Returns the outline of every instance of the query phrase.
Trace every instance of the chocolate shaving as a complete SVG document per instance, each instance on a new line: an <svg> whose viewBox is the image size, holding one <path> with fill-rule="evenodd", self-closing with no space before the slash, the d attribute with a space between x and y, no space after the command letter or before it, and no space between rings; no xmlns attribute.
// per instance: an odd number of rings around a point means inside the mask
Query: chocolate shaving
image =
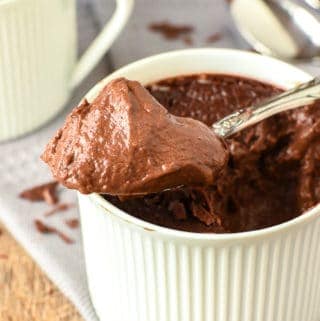
<svg viewBox="0 0 320 321"><path fill-rule="evenodd" d="M158 23L153 23L149 25L149 30L159 33L164 37L169 40L174 40L179 38L183 35L190 34L194 29L192 26L188 25L176 25L169 22L162 22Z"/></svg>
<svg viewBox="0 0 320 321"><path fill-rule="evenodd" d="M65 220L66 225L70 228L73 229L78 228L79 226L79 220L75 218L76 219L71 219Z"/></svg>
<svg viewBox="0 0 320 321"><path fill-rule="evenodd" d="M208 43L214 43L222 39L222 34L220 32L217 32L212 34L206 39L207 44Z"/></svg>
<svg viewBox="0 0 320 321"><path fill-rule="evenodd" d="M39 220L35 220L34 222L38 231L43 234L45 234L54 233L55 231L56 230L46 225Z"/></svg>
<svg viewBox="0 0 320 321"><path fill-rule="evenodd" d="M44 189L43 192L43 198L46 203L50 205L53 205L57 203L58 201L58 200L55 194L49 189Z"/></svg>
<svg viewBox="0 0 320 321"><path fill-rule="evenodd" d="M185 210L184 204L178 201L172 201L169 205L169 209L173 214L174 217L178 220L185 220L187 217L186 208Z"/></svg>
<svg viewBox="0 0 320 321"><path fill-rule="evenodd" d="M52 205L56 204L58 201L57 193L56 188L57 190L58 183L57 181L53 181L41 185L35 186L29 189L22 191L19 195L20 198L26 199L33 202L38 201L45 201L47 204Z"/></svg>
<svg viewBox="0 0 320 321"><path fill-rule="evenodd" d="M215 209L213 205L215 204L215 200L212 197L212 193L210 193L204 188L194 188L191 192L192 197L193 201L191 205L191 211L193 216L194 216L204 223L209 226L210 225L215 224L219 226L222 226L222 222L220 216L216 214ZM200 198L201 200L202 198L202 202L197 202L196 200ZM197 197L197 193L198 195L200 197Z"/></svg>
<svg viewBox="0 0 320 321"><path fill-rule="evenodd" d="M216 222L216 217L213 215L201 205L193 202L191 205L192 213L192 214L202 222L209 226Z"/></svg>
<svg viewBox="0 0 320 321"><path fill-rule="evenodd" d="M59 212L65 211L70 209L70 208L74 207L74 204L65 203L61 203L59 204L52 209L48 211L43 215L47 217L50 216L51 216Z"/></svg>
<svg viewBox="0 0 320 321"><path fill-rule="evenodd" d="M73 244L74 242L74 240L70 238L65 234L60 231L56 230L56 234L66 243L69 244Z"/></svg>
<svg viewBox="0 0 320 321"><path fill-rule="evenodd" d="M36 227L38 231L39 232L43 234L55 234L59 236L65 243L70 244L74 243L74 240L73 240L63 233L57 229L48 225L44 224L43 222L39 220L35 220L34 222Z"/></svg>

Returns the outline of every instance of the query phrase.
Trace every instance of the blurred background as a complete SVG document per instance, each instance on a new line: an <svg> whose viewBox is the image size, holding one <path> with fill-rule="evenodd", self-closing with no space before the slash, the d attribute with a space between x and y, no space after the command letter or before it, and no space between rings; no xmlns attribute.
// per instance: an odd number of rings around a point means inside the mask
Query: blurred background
<svg viewBox="0 0 320 321"><path fill-rule="evenodd" d="M250 48L250 46L238 35L229 12L229 3L224 0L202 0L198 1L178 0L136 0L132 14L126 26L105 57L100 65L92 74L96 74L98 70L104 67L106 71L110 71L114 69L141 58L170 50L198 47L206 47L211 46L233 48ZM81 54L112 14L115 8L115 2L108 0L78 0L78 23L80 42L79 51ZM167 38L161 33L150 30L151 25L166 22L174 26L180 27L187 26L191 28L191 31L171 39ZM212 41L208 38L217 35Z"/></svg>
<svg viewBox="0 0 320 321"><path fill-rule="evenodd" d="M194 47L216 47L235 48L247 50L252 50L253 46L241 36L230 11L230 7L234 6L240 15L239 6L244 20L256 15L256 23L266 11L260 5L258 9L255 3L264 3L260 0L238 0L234 1L222 0L201 0L197 1L187 0L161 0L157 1L149 0L136 0L132 14L126 27L114 44L107 55L111 66L116 68L143 57L170 50ZM81 48L84 48L89 39L95 34L113 12L115 5L114 1L96 0L78 0L79 14L79 27L82 32L81 36L83 40ZM167 39L159 33L150 31L151 24L166 22L176 26L190 26L193 31L172 39ZM319 17L320 2L316 0L293 0L289 2L300 5L315 16ZM83 18L92 27L90 36L85 37L82 25L84 23ZM285 4L287 0L264 1L273 8L272 3ZM282 14L279 10L275 10L275 15ZM308 20L304 20L304 24L308 24ZM265 33L270 25L266 25ZM290 33L294 31L289 28ZM276 39L277 35L272 35Z"/></svg>

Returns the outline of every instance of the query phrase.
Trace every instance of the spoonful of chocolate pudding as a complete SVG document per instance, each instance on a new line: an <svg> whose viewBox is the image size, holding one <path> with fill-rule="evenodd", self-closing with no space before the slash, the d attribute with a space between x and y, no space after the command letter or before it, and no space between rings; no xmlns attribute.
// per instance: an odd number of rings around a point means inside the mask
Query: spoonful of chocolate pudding
<svg viewBox="0 0 320 321"><path fill-rule="evenodd" d="M257 106L252 106L225 117L210 128L201 122L190 118L173 116L139 83L121 77L110 82L90 104L86 99L68 116L64 125L50 141L41 157L50 167L54 177L65 186L85 194L93 192L127 197L150 194L180 186L212 186L227 164L229 153L224 138L279 112L308 104L320 98L320 80L316 79L299 86Z"/></svg>
<svg viewBox="0 0 320 321"><path fill-rule="evenodd" d="M190 118L178 117L171 114L138 82L120 78L110 82L91 103L85 100L68 116L64 125L57 133L47 146L42 158L50 167L54 177L68 188L75 189L83 193L97 193L124 196L145 195L183 185L190 186L211 185L227 163L228 157L228 151L225 143L207 126L201 122Z"/></svg>

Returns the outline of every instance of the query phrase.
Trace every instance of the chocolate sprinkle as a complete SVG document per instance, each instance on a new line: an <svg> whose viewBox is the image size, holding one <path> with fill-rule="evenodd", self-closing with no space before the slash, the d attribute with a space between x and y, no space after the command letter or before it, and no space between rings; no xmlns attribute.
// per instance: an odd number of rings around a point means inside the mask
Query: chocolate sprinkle
<svg viewBox="0 0 320 321"><path fill-rule="evenodd" d="M74 207L74 204L65 203L61 203L57 205L52 209L48 211L43 215L47 217L50 216L51 216L59 212L65 211L70 209L70 208Z"/></svg>
<svg viewBox="0 0 320 321"><path fill-rule="evenodd" d="M30 201L32 202L39 201L45 201L47 204L52 205L56 204L58 202L58 198L56 188L57 190L58 183L57 181L54 181L39 185L38 185L23 191L19 194L19 197Z"/></svg>
<svg viewBox="0 0 320 321"><path fill-rule="evenodd" d="M70 244L74 243L74 240L73 240L63 233L57 229L46 224L39 220L36 220L34 221L37 231L43 234L55 234L59 236L65 243Z"/></svg>
<svg viewBox="0 0 320 321"><path fill-rule="evenodd" d="M74 229L79 227L79 220L76 218L72 219L69 219L65 221L66 224L69 228Z"/></svg>
<svg viewBox="0 0 320 321"><path fill-rule="evenodd" d="M183 35L187 35L193 32L194 28L190 25L176 25L172 23L168 22L160 22L158 23L153 23L149 25L149 29L150 31L159 33L165 38L169 40L173 40L178 39Z"/></svg>

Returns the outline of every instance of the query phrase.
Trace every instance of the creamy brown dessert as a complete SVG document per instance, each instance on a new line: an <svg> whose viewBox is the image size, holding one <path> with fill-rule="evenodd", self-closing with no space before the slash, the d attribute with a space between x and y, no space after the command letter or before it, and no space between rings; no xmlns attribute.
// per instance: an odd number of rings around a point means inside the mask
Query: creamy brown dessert
<svg viewBox="0 0 320 321"><path fill-rule="evenodd" d="M137 82L121 78L112 81L106 86L92 103L85 101L68 116L64 125L48 145L42 158L50 167L55 178L66 187L78 190L83 193L100 193L121 196L129 196L150 194L179 186L203 186L212 185L226 164L228 157L228 152L225 144L210 128L201 122L190 118L174 116L158 103L142 85Z"/></svg>
<svg viewBox="0 0 320 321"><path fill-rule="evenodd" d="M280 114L249 128L227 140L231 154L226 171L213 186L202 188L181 188L134 199L120 200L116 197L106 196L104 197L118 207L137 217L161 226L187 231L215 233L249 231L276 225L296 217L320 201L320 103ZM282 91L273 86L249 79L224 75L195 75L164 80L147 87L151 94L173 114L185 117L191 117L209 125L236 110L256 103Z"/></svg>
<svg viewBox="0 0 320 321"><path fill-rule="evenodd" d="M208 75L179 76L147 86L149 91L168 111L168 113L137 84L122 80L112 83L113 92L109 87L91 104L85 102L71 113L65 124L48 146L42 157L50 166L55 177L66 186L86 193L93 192L113 194L103 196L110 202L132 215L152 223L170 228L194 232L221 233L248 231L276 225L298 216L320 200L320 103L277 115L247 129L227 140L227 144L231 154L226 168L220 172L227 158L224 144L213 135L209 127L199 125L199 121L209 126L216 121L238 109L251 105L282 91L278 88L254 80L225 75ZM157 170L164 164L163 171L175 163L179 165L173 175L160 184ZM182 166L181 150L195 166L190 168ZM201 138L201 144L194 143L198 129ZM139 123L149 129L141 135ZM159 153L168 157L154 159L154 153ZM139 193L149 193L144 196L131 196ZM169 190L158 192L166 187L174 187ZM192 117L196 122L181 117ZM183 175L177 169L184 168ZM176 126L178 122L181 126L180 131ZM172 146L168 150L162 146ZM122 196L130 194L130 198ZM205 139L206 133L210 139Z"/></svg>

